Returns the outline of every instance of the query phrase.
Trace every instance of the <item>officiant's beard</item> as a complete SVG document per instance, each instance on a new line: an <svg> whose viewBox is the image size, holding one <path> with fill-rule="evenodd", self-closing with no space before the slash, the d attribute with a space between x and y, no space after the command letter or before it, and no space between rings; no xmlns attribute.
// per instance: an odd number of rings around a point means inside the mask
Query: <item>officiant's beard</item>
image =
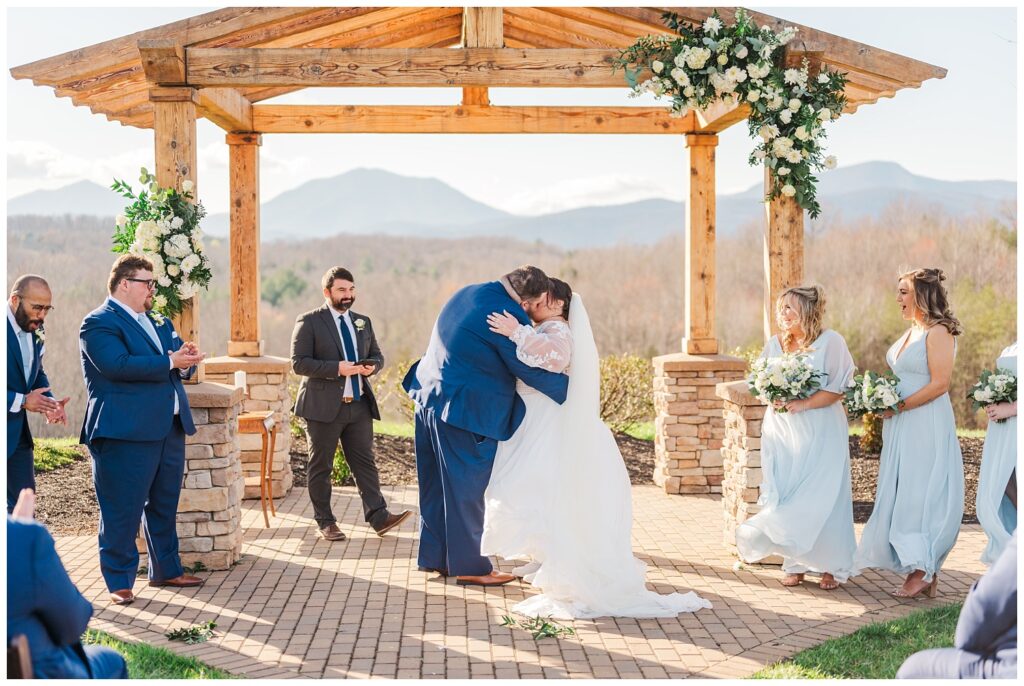
<svg viewBox="0 0 1024 686"><path fill-rule="evenodd" d="M332 306L338 311L343 313L349 310L355 300L355 296L349 296L336 299L332 298Z"/></svg>
<svg viewBox="0 0 1024 686"><path fill-rule="evenodd" d="M38 319L32 319L24 306L24 302L19 300L19 302L14 315L16 322L22 330L29 332L33 332L42 326L44 320Z"/></svg>

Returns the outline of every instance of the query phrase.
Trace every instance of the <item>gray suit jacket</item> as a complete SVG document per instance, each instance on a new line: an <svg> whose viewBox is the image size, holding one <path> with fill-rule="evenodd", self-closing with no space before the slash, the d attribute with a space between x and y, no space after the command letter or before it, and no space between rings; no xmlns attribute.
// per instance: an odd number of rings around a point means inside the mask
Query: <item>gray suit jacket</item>
<svg viewBox="0 0 1024 686"><path fill-rule="evenodd" d="M343 345L337 321L332 310L325 304L321 307L303 314L297 318L291 341L291 359L293 372L303 377L297 395L294 411L297 416L316 421L330 422L336 418L341 405L345 378L338 375L338 363L345 359ZM375 375L384 366L384 359L375 337L370 319L351 310L350 315L354 324L358 319L366 322L363 327L356 326L356 346L359 359L373 359L376 363ZM379 409L368 377L363 377L363 401L368 403L373 419L380 419Z"/></svg>
<svg viewBox="0 0 1024 686"><path fill-rule="evenodd" d="M954 644L961 652L961 676L976 675L979 670L972 663L978 660L978 656L991 661L992 676L999 678L1016 678L1017 628L1017 531L1013 536L1000 556L986 573L975 582L965 599L956 629Z"/></svg>

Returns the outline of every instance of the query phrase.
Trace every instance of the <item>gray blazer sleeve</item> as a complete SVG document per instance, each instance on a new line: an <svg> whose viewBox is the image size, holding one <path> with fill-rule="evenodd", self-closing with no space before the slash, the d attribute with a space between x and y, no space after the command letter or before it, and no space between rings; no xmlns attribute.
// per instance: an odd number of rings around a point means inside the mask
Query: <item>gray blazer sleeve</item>
<svg viewBox="0 0 1024 686"><path fill-rule="evenodd" d="M1017 617L1017 536L1016 531L1001 555L987 572L975 582L965 599L956 628L954 645L960 649L983 655L993 652L997 647L996 640L1017 624Z"/></svg>
<svg viewBox="0 0 1024 686"><path fill-rule="evenodd" d="M315 322L313 314L307 314L299 317L293 331L291 343L291 362L293 372L301 376L328 379L338 379L338 361L320 360L315 357Z"/></svg>

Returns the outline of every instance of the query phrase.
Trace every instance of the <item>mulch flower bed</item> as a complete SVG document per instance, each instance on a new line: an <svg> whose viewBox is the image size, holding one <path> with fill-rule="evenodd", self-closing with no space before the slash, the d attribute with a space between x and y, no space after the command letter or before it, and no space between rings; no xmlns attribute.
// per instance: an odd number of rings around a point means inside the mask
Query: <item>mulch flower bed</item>
<svg viewBox="0 0 1024 686"><path fill-rule="evenodd" d="M80 448L82 454L78 461L53 471L37 475L37 519L45 524L54 535L90 535L96 533L99 515L92 479L91 462L84 448ZM382 485L407 485L416 483L416 469L413 439L377 434L374 438L375 454ZM872 508L878 469L878 454L862 454L857 437L850 437L855 522L866 522ZM632 483L638 485L653 484L654 443L619 434L616 438ZM974 507L983 440L974 438L961 438L965 475L965 506L964 523L977 523ZM304 437L294 437L292 445L291 461L295 488L305 488L306 446ZM354 485L350 476L343 485Z"/></svg>

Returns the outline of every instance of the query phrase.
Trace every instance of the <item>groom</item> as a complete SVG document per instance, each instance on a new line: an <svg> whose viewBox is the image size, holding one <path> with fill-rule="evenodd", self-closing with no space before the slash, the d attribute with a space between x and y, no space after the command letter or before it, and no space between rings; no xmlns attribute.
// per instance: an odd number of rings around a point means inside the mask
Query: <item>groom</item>
<svg viewBox="0 0 1024 686"><path fill-rule="evenodd" d="M438 315L426 353L409 371L402 384L415 403L415 438L421 519L418 564L422 570L457 576L459 585L502 585L516 577L494 571L490 560L479 553L484 519L484 493L489 480L498 442L509 439L525 417L525 407L515 388L517 378L561 404L565 401L569 377L525 365L517 359L515 344L507 337L491 332L486 317L492 312L510 311L523 325L531 323L527 315L546 296L551 282L538 267L523 266L493 282L467 286L455 293Z"/></svg>

